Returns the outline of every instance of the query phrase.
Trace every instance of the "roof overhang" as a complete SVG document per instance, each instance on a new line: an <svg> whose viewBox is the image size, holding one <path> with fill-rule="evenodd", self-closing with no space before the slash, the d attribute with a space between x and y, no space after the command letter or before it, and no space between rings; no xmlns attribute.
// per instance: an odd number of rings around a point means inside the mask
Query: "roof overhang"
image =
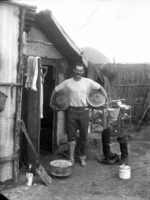
<svg viewBox="0 0 150 200"><path fill-rule="evenodd" d="M36 24L43 33L44 33L51 43L53 43L57 50L59 50L62 55L71 62L74 63L81 63L85 65L87 68L88 63L86 58L83 54L82 52L76 45L73 41L67 34L64 30L63 28L58 22L53 15L51 11L47 10L46 10L36 13L35 24L36 22Z"/></svg>

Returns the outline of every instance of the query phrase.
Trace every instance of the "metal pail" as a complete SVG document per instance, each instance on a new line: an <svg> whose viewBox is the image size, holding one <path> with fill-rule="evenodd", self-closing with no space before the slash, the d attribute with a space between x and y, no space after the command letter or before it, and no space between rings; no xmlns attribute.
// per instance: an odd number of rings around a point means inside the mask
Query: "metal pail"
<svg viewBox="0 0 150 200"><path fill-rule="evenodd" d="M54 160L50 162L50 170L52 175L60 177L64 177L69 176L73 173L73 169L74 167L71 161L63 159L57 159L59 160Z"/></svg>
<svg viewBox="0 0 150 200"><path fill-rule="evenodd" d="M116 121L118 118L119 113L120 109L118 108L108 108L107 110L110 118L112 121Z"/></svg>
<svg viewBox="0 0 150 200"><path fill-rule="evenodd" d="M130 179L131 177L131 167L127 165L120 165L119 168L119 178L124 179Z"/></svg>

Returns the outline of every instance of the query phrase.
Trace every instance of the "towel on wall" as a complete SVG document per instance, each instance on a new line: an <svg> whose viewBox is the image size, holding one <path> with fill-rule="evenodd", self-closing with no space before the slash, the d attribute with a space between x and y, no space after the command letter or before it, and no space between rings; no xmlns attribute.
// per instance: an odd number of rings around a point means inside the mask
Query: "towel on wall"
<svg viewBox="0 0 150 200"><path fill-rule="evenodd" d="M31 88L31 90L36 91L37 91L36 82L37 84L38 72L38 61L39 57L29 56L27 62L27 77L25 85L25 88Z"/></svg>
<svg viewBox="0 0 150 200"><path fill-rule="evenodd" d="M42 67L41 62L41 58L39 57L29 56L27 62L27 77L25 85L25 88L31 88L31 90L36 91L37 91L37 85L36 87L38 76L38 65L41 68ZM43 96L44 98L43 93L43 87L44 79L42 75L42 68L40 71L40 84L41 82L40 87L40 118L43 118Z"/></svg>

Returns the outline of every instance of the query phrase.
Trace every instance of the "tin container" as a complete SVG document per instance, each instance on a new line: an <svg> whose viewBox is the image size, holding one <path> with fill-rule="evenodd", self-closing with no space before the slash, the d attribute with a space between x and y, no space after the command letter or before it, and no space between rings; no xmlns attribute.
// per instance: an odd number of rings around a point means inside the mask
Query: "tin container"
<svg viewBox="0 0 150 200"><path fill-rule="evenodd" d="M73 172L73 167L74 169L72 162L68 160L62 159L57 159L59 160L54 160L50 162L50 170L51 174L55 176L62 177L70 176Z"/></svg>
<svg viewBox="0 0 150 200"><path fill-rule="evenodd" d="M33 173L28 173L27 171L26 175L27 183L26 181L26 186L31 186L33 183Z"/></svg>
<svg viewBox="0 0 150 200"><path fill-rule="evenodd" d="M127 165L120 165L119 168L119 178L124 179L130 179L131 177L131 167Z"/></svg>

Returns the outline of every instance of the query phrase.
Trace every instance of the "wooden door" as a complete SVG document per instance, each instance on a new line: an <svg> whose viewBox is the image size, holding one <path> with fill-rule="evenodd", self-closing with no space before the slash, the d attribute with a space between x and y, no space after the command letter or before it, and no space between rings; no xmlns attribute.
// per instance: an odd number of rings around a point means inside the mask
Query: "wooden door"
<svg viewBox="0 0 150 200"><path fill-rule="evenodd" d="M34 91L29 88L27 94L28 94L27 97L27 132L36 151L39 157L40 151L40 101L41 83L41 78L40 74L41 68L40 70L41 64L41 62L39 58L38 60L38 76L36 85L37 87L37 91ZM29 145L27 143L27 159L28 163L34 163L35 159L35 157Z"/></svg>

